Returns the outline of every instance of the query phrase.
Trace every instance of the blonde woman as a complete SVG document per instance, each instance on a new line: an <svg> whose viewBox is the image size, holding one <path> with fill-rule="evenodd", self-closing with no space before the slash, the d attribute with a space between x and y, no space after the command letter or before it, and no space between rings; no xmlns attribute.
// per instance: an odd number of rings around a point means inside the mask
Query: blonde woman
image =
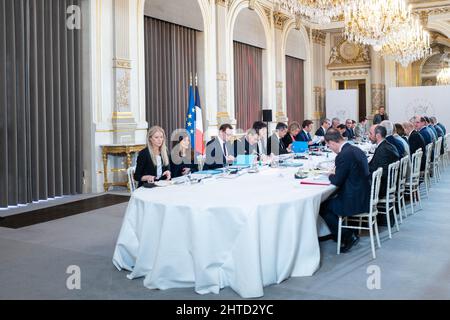
<svg viewBox="0 0 450 320"><path fill-rule="evenodd" d="M158 126L154 126L149 129L147 137L147 148L146 148L139 152L137 160L136 170L133 178L139 183L139 187L143 185L145 182L152 183L156 180L163 180L165 179L170 180L171 176L168 153L166 145L166 139L164 130Z"/></svg>

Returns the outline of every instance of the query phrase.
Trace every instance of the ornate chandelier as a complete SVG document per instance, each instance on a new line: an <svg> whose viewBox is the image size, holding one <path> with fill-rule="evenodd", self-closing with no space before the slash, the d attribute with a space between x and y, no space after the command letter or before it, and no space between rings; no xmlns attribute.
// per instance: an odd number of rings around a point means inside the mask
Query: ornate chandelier
<svg viewBox="0 0 450 320"><path fill-rule="evenodd" d="M404 67L415 61L425 58L431 54L430 41L430 36L423 28L418 18L411 18L402 26L398 32L391 34L387 37L387 41L382 48L382 54L393 57L395 61L399 63Z"/></svg>
<svg viewBox="0 0 450 320"><path fill-rule="evenodd" d="M347 5L354 0L275 0L281 7L288 10L293 14L299 14L307 17L313 22L321 24L325 24L330 23L333 18L337 17L343 13Z"/></svg>
<svg viewBox="0 0 450 320"><path fill-rule="evenodd" d="M450 68L449 64L450 64L448 57L449 53L444 53L441 58L441 71L438 73L437 78L437 85L450 85Z"/></svg>
<svg viewBox="0 0 450 320"><path fill-rule="evenodd" d="M437 85L450 85L450 67L448 67L441 69L441 70L437 76Z"/></svg>
<svg viewBox="0 0 450 320"><path fill-rule="evenodd" d="M344 33L348 41L359 43L366 45L372 45L375 51L379 51L387 41L389 36L399 31L403 25L407 22L410 17L410 13L404 0L355 0L344 10L345 28Z"/></svg>

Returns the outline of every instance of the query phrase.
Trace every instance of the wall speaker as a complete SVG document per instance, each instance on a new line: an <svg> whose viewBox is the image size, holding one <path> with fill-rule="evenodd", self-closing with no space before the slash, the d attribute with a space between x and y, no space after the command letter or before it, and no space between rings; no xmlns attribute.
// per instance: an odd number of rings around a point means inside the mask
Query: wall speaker
<svg viewBox="0 0 450 320"><path fill-rule="evenodd" d="M272 110L270 109L265 109L261 111L263 112L263 122L272 122Z"/></svg>

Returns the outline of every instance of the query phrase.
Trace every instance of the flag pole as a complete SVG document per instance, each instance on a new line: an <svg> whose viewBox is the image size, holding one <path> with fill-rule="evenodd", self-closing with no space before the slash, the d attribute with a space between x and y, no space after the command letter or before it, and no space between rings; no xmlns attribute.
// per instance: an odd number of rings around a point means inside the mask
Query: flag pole
<svg viewBox="0 0 450 320"><path fill-rule="evenodd" d="M190 72L190 86L194 85L193 84L193 79L192 72Z"/></svg>
<svg viewBox="0 0 450 320"><path fill-rule="evenodd" d="M196 72L195 77L195 85L197 88L198 84L198 75Z"/></svg>

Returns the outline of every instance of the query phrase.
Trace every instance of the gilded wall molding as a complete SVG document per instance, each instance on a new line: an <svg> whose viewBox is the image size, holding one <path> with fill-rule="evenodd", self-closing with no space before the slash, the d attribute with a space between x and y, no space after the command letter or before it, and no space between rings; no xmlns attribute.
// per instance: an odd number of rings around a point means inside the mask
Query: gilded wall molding
<svg viewBox="0 0 450 320"><path fill-rule="evenodd" d="M368 46L361 45L349 42L342 37L337 44L332 47L330 54L329 62L327 66L329 69L333 69L351 66L354 67L369 67L371 64L370 50Z"/></svg>
<svg viewBox="0 0 450 320"><path fill-rule="evenodd" d="M371 96L372 108L374 114L381 106L385 106L385 85L383 84L372 84L371 87Z"/></svg>
<svg viewBox="0 0 450 320"><path fill-rule="evenodd" d="M217 5L227 8L229 7L231 1L229 0L215 0L216 5Z"/></svg>
<svg viewBox="0 0 450 320"><path fill-rule="evenodd" d="M327 33L320 30L314 29L312 31L312 39L313 43L319 44L320 45L325 46L326 34Z"/></svg>
<svg viewBox="0 0 450 320"><path fill-rule="evenodd" d="M274 20L274 24L275 28L280 29L278 30L283 30L286 23L290 18L290 17L280 12L275 12L273 16Z"/></svg>
<svg viewBox="0 0 450 320"><path fill-rule="evenodd" d="M351 76L359 76L368 75L370 71L366 70L354 70L352 71L336 71L332 73L333 78L334 77Z"/></svg>
<svg viewBox="0 0 450 320"><path fill-rule="evenodd" d="M280 81L277 81L276 84L276 88L283 88L284 86L284 82Z"/></svg>
<svg viewBox="0 0 450 320"><path fill-rule="evenodd" d="M118 76L117 82L116 97L116 105L118 109L119 110L130 107L130 85L131 73L129 69L124 69L122 75Z"/></svg>
<svg viewBox="0 0 450 320"><path fill-rule="evenodd" d="M120 68L127 69L131 69L131 60L123 59L113 59L113 68Z"/></svg>
<svg viewBox="0 0 450 320"><path fill-rule="evenodd" d="M227 81L227 74L225 73L217 73L217 80L223 81Z"/></svg>
<svg viewBox="0 0 450 320"><path fill-rule="evenodd" d="M249 4L248 8L251 10L255 10L256 5L257 1L258 0L249 0Z"/></svg>
<svg viewBox="0 0 450 320"><path fill-rule="evenodd" d="M450 13L450 5L448 6L439 7L433 8L419 8L413 9L413 13L417 14L421 14L424 12L425 12L427 16L434 15L440 15Z"/></svg>

